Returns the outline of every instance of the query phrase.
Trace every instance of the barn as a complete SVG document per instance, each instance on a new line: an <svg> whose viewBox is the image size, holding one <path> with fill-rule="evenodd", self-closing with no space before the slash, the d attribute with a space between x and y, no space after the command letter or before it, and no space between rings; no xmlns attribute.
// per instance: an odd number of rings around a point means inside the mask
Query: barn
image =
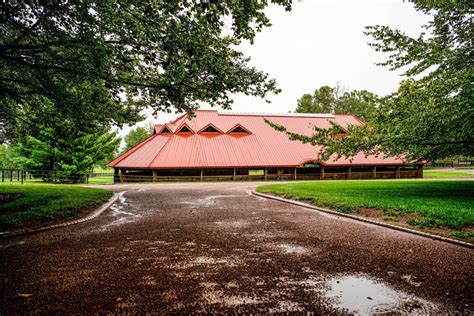
<svg viewBox="0 0 474 316"><path fill-rule="evenodd" d="M287 135L274 129L266 123L264 119L286 127L289 131L310 136L314 131L314 126L321 128L330 128L330 120L344 127L353 124L364 124L354 115L310 114L276 114L220 112L216 110L196 110L193 116L185 114L178 117L170 123L155 126L153 135L112 161L107 165L114 168L114 182L159 181L270 180L349 179L408 178L423 177L423 166L419 164L411 164L398 157L367 156L361 153L349 160L331 158L324 161L316 159L318 148L312 145L290 140Z"/></svg>

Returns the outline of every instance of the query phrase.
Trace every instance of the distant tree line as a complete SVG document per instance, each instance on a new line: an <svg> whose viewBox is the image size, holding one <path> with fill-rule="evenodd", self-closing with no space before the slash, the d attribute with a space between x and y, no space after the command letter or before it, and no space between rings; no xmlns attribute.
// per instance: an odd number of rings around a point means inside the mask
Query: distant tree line
<svg viewBox="0 0 474 316"><path fill-rule="evenodd" d="M300 113L321 113L344 114L352 114L357 116L361 119L365 121L371 120L375 114L380 101L379 97L375 94L365 90L359 90L345 91L338 83L335 87L323 86L315 90L313 94L304 94L301 98L297 100L297 107L295 112Z"/></svg>

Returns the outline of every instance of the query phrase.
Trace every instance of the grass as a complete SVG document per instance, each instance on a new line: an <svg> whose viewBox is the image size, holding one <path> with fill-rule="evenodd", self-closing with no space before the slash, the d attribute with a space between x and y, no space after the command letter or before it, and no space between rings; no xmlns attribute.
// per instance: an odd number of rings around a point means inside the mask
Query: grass
<svg viewBox="0 0 474 316"><path fill-rule="evenodd" d="M95 167L93 170L94 173L113 173L114 171L114 169L109 167Z"/></svg>
<svg viewBox="0 0 474 316"><path fill-rule="evenodd" d="M313 204L328 207L341 212L354 212L361 209L375 209L382 210L384 215L388 218L401 216L412 213L413 217L408 223L412 225L431 227L446 227L457 229L474 225L474 181L444 181L440 180L426 181L413 180L385 181L355 181L337 181L305 182L259 186L256 191L276 194L296 199L311 200Z"/></svg>
<svg viewBox="0 0 474 316"><path fill-rule="evenodd" d="M472 231L462 231L456 230L452 232L451 231L450 236L463 239L472 238L474 237L474 232Z"/></svg>
<svg viewBox="0 0 474 316"><path fill-rule="evenodd" d="M90 177L89 180L89 184L109 184L113 183L113 176L100 176L98 177Z"/></svg>
<svg viewBox="0 0 474 316"><path fill-rule="evenodd" d="M87 208L99 206L105 202L111 197L113 193L102 189L86 188L72 185L50 184L11 184L0 184L0 204L0 230L6 230L21 227L27 225L36 225L59 219L74 217Z"/></svg>
<svg viewBox="0 0 474 316"><path fill-rule="evenodd" d="M472 175L471 174L463 172L452 172L432 171L424 171L424 177L427 178L441 179L446 178L456 178L469 177Z"/></svg>

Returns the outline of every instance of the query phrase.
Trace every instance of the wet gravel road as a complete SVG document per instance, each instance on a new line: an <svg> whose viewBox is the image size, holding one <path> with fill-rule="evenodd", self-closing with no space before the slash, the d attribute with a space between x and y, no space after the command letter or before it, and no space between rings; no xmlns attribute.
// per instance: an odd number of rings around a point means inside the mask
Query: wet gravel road
<svg viewBox="0 0 474 316"><path fill-rule="evenodd" d="M249 190L257 183L209 183L205 184L150 184L109 186L116 192L122 192L120 200L109 210L93 221L33 235L0 240L0 314L29 313L48 314L62 312L83 314L109 312L274 312L283 311L350 312L399 311L406 312L461 311L473 313L474 287L474 251L470 249L321 213L279 202L249 195Z"/></svg>

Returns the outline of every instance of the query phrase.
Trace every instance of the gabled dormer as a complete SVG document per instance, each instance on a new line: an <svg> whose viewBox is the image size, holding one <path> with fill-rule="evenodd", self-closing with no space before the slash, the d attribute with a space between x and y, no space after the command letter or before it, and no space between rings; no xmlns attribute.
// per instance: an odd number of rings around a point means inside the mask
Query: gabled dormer
<svg viewBox="0 0 474 316"><path fill-rule="evenodd" d="M198 131L198 133L213 134L223 134L223 131L221 130L211 123L210 123Z"/></svg>
<svg viewBox="0 0 474 316"><path fill-rule="evenodd" d="M194 133L192 129L191 129L187 123L183 123L176 131L175 134L192 134Z"/></svg>
<svg viewBox="0 0 474 316"><path fill-rule="evenodd" d="M162 134L171 134L171 130L167 127L169 126L163 125L157 132L157 134L161 135Z"/></svg>
<svg viewBox="0 0 474 316"><path fill-rule="evenodd" d="M345 128L341 127L338 132L334 135L336 138L340 138L348 136L347 130Z"/></svg>
<svg viewBox="0 0 474 316"><path fill-rule="evenodd" d="M250 131L241 125L240 124L236 124L235 126L230 129L227 133L230 134L241 135L245 135L252 134Z"/></svg>

